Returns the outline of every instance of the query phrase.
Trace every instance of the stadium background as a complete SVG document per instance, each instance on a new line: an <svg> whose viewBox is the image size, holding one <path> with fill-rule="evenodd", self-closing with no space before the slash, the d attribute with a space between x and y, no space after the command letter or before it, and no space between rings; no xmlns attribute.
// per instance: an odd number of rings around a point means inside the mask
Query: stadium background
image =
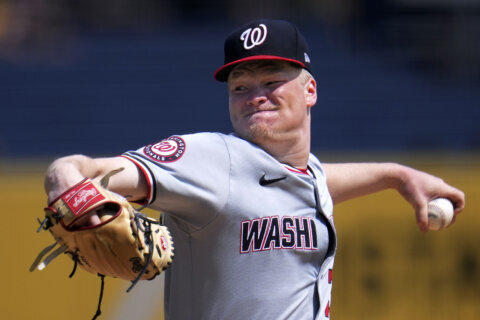
<svg viewBox="0 0 480 320"><path fill-rule="evenodd" d="M201 131L230 132L225 85L213 81L212 73L222 62L223 39L231 29L250 19L260 17L284 18L296 22L311 45L313 65L319 88L319 100L314 110L312 150L324 161L394 161L413 166L440 176L466 192L467 208L452 228L440 232L423 234L416 228L412 210L395 192L387 191L336 206L336 223L339 234L339 248L334 273L333 318L341 320L360 319L480 319L479 184L480 110L480 3L476 0L278 0L207 0L75 0L0 0L0 193L4 228L0 235L2 245L0 309L3 319L90 319L95 310L100 283L97 278L79 270L73 279L67 279L73 265L65 258L58 259L42 272L29 273L28 268L39 250L51 242L48 235L34 233L45 202L42 185L44 169L55 157L75 153L100 156L115 155L171 135ZM129 294L125 294L126 282L107 279L102 319L162 319L162 277L154 281L143 283Z"/></svg>

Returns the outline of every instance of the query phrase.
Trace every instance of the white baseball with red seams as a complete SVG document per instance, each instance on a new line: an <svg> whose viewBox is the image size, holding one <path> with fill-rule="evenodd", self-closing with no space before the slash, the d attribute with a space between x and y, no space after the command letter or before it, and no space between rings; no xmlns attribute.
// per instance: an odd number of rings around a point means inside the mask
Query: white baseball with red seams
<svg viewBox="0 0 480 320"><path fill-rule="evenodd" d="M428 219L429 229L437 231L446 228L451 222L453 218L454 214L454 207L452 203L449 199L443 198L438 198L433 200L428 203Z"/></svg>

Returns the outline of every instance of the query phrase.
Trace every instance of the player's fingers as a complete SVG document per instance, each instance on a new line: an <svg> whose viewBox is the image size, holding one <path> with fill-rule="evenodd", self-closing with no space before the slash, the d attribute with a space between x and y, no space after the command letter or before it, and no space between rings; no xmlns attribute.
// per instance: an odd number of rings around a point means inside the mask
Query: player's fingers
<svg viewBox="0 0 480 320"><path fill-rule="evenodd" d="M96 211L94 210L84 215L75 221L70 227L70 229L75 230L80 228L96 226L101 224L102 222L99 217Z"/></svg>
<svg viewBox="0 0 480 320"><path fill-rule="evenodd" d="M428 208L427 204L424 204L419 207L416 212L416 218L417 224L419 228L422 232L427 232L428 230Z"/></svg>
<svg viewBox="0 0 480 320"><path fill-rule="evenodd" d="M465 207L465 193L460 190L454 187L447 185L446 191L443 193L432 198L434 198L443 197L449 199L452 203L454 207L454 214L456 215L463 211Z"/></svg>
<svg viewBox="0 0 480 320"><path fill-rule="evenodd" d="M452 202L454 206L455 214L456 215L463 211L465 207L465 194L461 191L457 189L455 189L456 191L453 196L452 196L449 198Z"/></svg>

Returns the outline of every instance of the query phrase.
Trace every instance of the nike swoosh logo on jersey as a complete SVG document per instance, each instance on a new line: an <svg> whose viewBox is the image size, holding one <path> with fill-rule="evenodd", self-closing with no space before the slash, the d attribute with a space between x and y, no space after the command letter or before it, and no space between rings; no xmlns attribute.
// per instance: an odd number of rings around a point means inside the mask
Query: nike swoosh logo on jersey
<svg viewBox="0 0 480 320"><path fill-rule="evenodd" d="M266 178L266 174L262 174L264 175L259 179L259 184L262 186L267 186L274 183L278 182L287 178L286 176L281 177L277 178L269 179Z"/></svg>

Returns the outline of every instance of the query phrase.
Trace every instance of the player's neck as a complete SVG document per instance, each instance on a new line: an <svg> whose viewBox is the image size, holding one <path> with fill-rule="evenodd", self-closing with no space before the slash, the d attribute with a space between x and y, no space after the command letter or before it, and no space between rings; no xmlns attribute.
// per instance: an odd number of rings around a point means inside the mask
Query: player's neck
<svg viewBox="0 0 480 320"><path fill-rule="evenodd" d="M304 151L292 150L288 150L289 153L285 153L281 152L277 154L274 152L277 150L271 150L273 151L265 150L281 163L289 165L298 169L306 169L308 164L309 154L309 148Z"/></svg>
<svg viewBox="0 0 480 320"><path fill-rule="evenodd" d="M281 139L273 141L260 145L262 148L280 162L291 166L300 169L307 169L308 161L310 153L310 136L308 132L300 136L295 137L290 139Z"/></svg>

